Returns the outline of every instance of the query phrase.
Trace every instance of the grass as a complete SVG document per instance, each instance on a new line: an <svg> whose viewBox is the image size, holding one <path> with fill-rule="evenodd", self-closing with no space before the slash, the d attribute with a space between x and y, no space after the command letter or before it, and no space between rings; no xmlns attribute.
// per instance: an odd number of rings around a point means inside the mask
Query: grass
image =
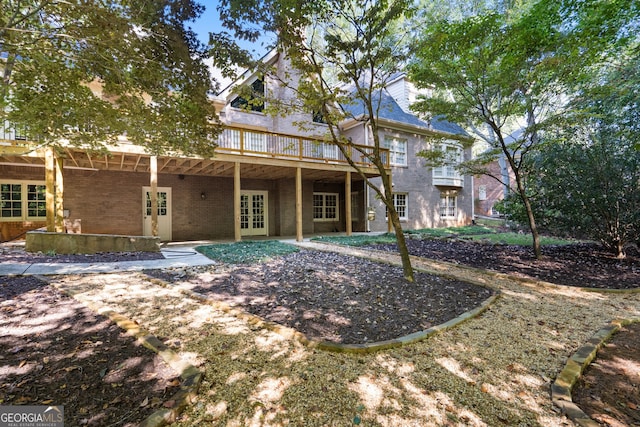
<svg viewBox="0 0 640 427"><path fill-rule="evenodd" d="M247 264L265 261L300 250L292 245L273 240L267 241L249 241L201 246L197 247L196 250L211 259L229 264ZM526 233L502 232L493 227L481 225L471 225L471 226L430 229L406 230L405 233L409 235L416 235L423 239L455 237L468 240L487 242L495 244L520 245L526 246L532 244L531 235ZM338 244L357 247L378 244L392 244L396 242L395 235L391 233L376 235L326 236L314 238L314 241ZM575 243L576 241L545 236L541 236L541 245L563 245Z"/></svg>
<svg viewBox="0 0 640 427"><path fill-rule="evenodd" d="M486 225L471 225L471 226L410 230L405 230L405 234L410 235L415 235L425 239L436 238L450 238L455 237L468 240L487 242L495 244L520 245L525 246L532 245L532 239L531 235L526 233L504 232L498 230L497 228ZM363 246L377 244L387 244L396 242L395 234L385 233L387 234L375 235L335 236L325 236L312 239L315 241L339 244L350 246ZM541 245L564 245L576 243L575 240L564 239L545 236L541 236Z"/></svg>
<svg viewBox="0 0 640 427"><path fill-rule="evenodd" d="M242 242L198 246L196 250L211 259L225 263L232 264L247 264L267 261L271 259L291 253L298 252L299 249L291 245L277 241L246 241Z"/></svg>
<svg viewBox="0 0 640 427"><path fill-rule="evenodd" d="M483 241L496 244L516 245L529 246L533 243L531 234L525 233L523 234L511 232L503 232L499 233L469 236L468 239L476 241ZM541 236L541 245L567 245L576 243L576 240L572 240L547 236Z"/></svg>
<svg viewBox="0 0 640 427"><path fill-rule="evenodd" d="M431 229L405 230L405 234L419 235L424 238L441 238L457 236L467 236L480 234L485 235L496 231L491 228L483 226L465 226L463 227L454 227ZM379 235L366 235L344 236L324 236L311 239L315 241L339 244L350 246L363 246L375 244L387 244L396 242L395 236L392 232Z"/></svg>
<svg viewBox="0 0 640 427"><path fill-rule="evenodd" d="M496 229L491 227L480 225L471 225L469 226L425 229L411 230L406 231L407 234L419 234L425 237L435 237L433 238L443 237L464 236L483 235L497 233Z"/></svg>

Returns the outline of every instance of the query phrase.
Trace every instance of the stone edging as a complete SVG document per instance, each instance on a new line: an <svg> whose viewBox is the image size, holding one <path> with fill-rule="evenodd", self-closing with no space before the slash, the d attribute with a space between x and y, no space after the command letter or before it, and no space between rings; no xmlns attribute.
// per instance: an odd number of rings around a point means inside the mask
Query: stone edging
<svg viewBox="0 0 640 427"><path fill-rule="evenodd" d="M571 391L581 375L589 364L595 359L597 352L620 328L631 323L640 322L640 318L632 319L620 319L614 320L591 337L588 341L571 356L564 368L557 377L551 387L551 397L553 404L560 408L571 420L581 427L597 427L601 425L593 420L576 405L572 400Z"/></svg>
<svg viewBox="0 0 640 427"><path fill-rule="evenodd" d="M289 339L293 338L308 347L326 351L345 353L369 353L382 350L400 347L423 340L436 333L444 331L481 314L501 295L500 291L494 289L495 294L484 301L479 306L452 319L442 324L401 337L389 340L364 344L342 344L331 342L314 340L309 338L303 333L289 327L265 320L260 317L211 298L201 293L195 292L180 285L170 284L161 279L153 278L152 282L164 287L174 287L184 294L223 312L246 321L253 326L265 328Z"/></svg>
<svg viewBox="0 0 640 427"><path fill-rule="evenodd" d="M496 293L484 301L476 308L446 322L442 324L398 338L390 340L372 343L362 344L340 344L324 341L316 343L317 348L327 351L349 353L368 353L386 349L390 349L400 347L421 341L436 333L445 331L479 315L485 311L492 303L501 296L498 290Z"/></svg>
<svg viewBox="0 0 640 427"><path fill-rule="evenodd" d="M140 423L138 427L161 427L175 422L179 414L183 411L185 407L193 403L197 395L198 389L202 380L203 373L195 367L182 359L179 355L170 349L156 337L150 334L139 326L136 322L129 319L108 308L89 301L84 301L77 298L77 293L65 289L42 276L36 276L41 280L72 297L99 314L107 317L121 328L134 337L144 346L158 354L169 366L180 375L180 388L171 398L175 403L172 408L164 408L157 410Z"/></svg>

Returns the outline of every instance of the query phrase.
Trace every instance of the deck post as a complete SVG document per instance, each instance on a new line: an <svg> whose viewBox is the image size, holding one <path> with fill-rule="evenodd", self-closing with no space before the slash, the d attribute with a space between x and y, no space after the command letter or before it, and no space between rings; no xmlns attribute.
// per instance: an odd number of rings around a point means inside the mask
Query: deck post
<svg viewBox="0 0 640 427"><path fill-rule="evenodd" d="M387 212L387 231L388 233L392 233L394 231L393 226L391 219L391 217ZM389 176L389 186L392 190L393 188L392 176L390 173Z"/></svg>
<svg viewBox="0 0 640 427"><path fill-rule="evenodd" d="M351 171L346 172L345 187L345 216L346 220L345 229L347 237L352 235L352 211L351 196L352 180Z"/></svg>
<svg viewBox="0 0 640 427"><path fill-rule="evenodd" d="M303 241L303 234L302 217L303 219L302 210L302 170L299 166L296 169L296 180L295 184L296 198L296 241L300 242Z"/></svg>
<svg viewBox="0 0 640 427"><path fill-rule="evenodd" d="M58 156L54 156L55 162L55 228L54 226L56 232L61 233L65 231L64 226L64 192L63 169L63 159Z"/></svg>
<svg viewBox="0 0 640 427"><path fill-rule="evenodd" d="M157 156L154 155L150 157L150 190L151 216L151 220L152 236L156 237L159 235L158 226L158 185L157 162Z"/></svg>
<svg viewBox="0 0 640 427"><path fill-rule="evenodd" d="M55 215L56 211L55 204L55 156L53 147L47 146L45 150L45 187L46 195L45 193L46 211L46 226L47 232L55 232Z"/></svg>
<svg viewBox="0 0 640 427"><path fill-rule="evenodd" d="M242 241L241 230L241 186L240 163L235 161L234 166L234 204L233 202L234 210L234 238L236 242Z"/></svg>

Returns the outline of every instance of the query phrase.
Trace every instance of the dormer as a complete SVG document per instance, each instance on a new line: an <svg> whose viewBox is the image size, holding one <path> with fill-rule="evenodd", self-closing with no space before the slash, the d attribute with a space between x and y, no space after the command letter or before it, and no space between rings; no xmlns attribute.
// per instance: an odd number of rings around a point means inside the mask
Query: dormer
<svg viewBox="0 0 640 427"><path fill-rule="evenodd" d="M417 99L419 95L430 96L432 91L427 89L417 89L413 83L408 80L406 73L398 73L393 76L387 84L386 88L389 93L403 110L407 113L411 113L410 107Z"/></svg>

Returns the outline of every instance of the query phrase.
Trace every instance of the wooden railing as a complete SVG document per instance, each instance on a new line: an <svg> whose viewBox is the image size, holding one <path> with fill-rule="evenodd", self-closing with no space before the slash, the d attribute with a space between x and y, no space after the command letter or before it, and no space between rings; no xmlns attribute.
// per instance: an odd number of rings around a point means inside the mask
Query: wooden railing
<svg viewBox="0 0 640 427"><path fill-rule="evenodd" d="M4 125L0 119L0 140L19 141L27 141L28 139L26 128L22 126L17 126L5 120Z"/></svg>
<svg viewBox="0 0 640 427"><path fill-rule="evenodd" d="M216 151L224 153L307 161L340 164L348 163L347 158L335 144L315 139L299 136L251 130L235 127L226 127L218 138ZM374 155L374 147L357 144L353 144L347 147L347 153L355 163L360 166L370 167L374 165L369 157ZM389 150L380 148L380 155L386 168L389 167Z"/></svg>
<svg viewBox="0 0 640 427"><path fill-rule="evenodd" d="M348 164L347 158L335 144L307 137L252 130L236 127L226 127L216 141L218 145L216 152L249 156L317 162L332 164ZM28 146L30 142L25 134L8 125L0 126L0 145L16 147ZM370 160L374 154L374 146L351 144L347 149L347 153L357 166L372 167L374 163ZM380 156L384 164L388 169L390 157L388 149L380 148Z"/></svg>

